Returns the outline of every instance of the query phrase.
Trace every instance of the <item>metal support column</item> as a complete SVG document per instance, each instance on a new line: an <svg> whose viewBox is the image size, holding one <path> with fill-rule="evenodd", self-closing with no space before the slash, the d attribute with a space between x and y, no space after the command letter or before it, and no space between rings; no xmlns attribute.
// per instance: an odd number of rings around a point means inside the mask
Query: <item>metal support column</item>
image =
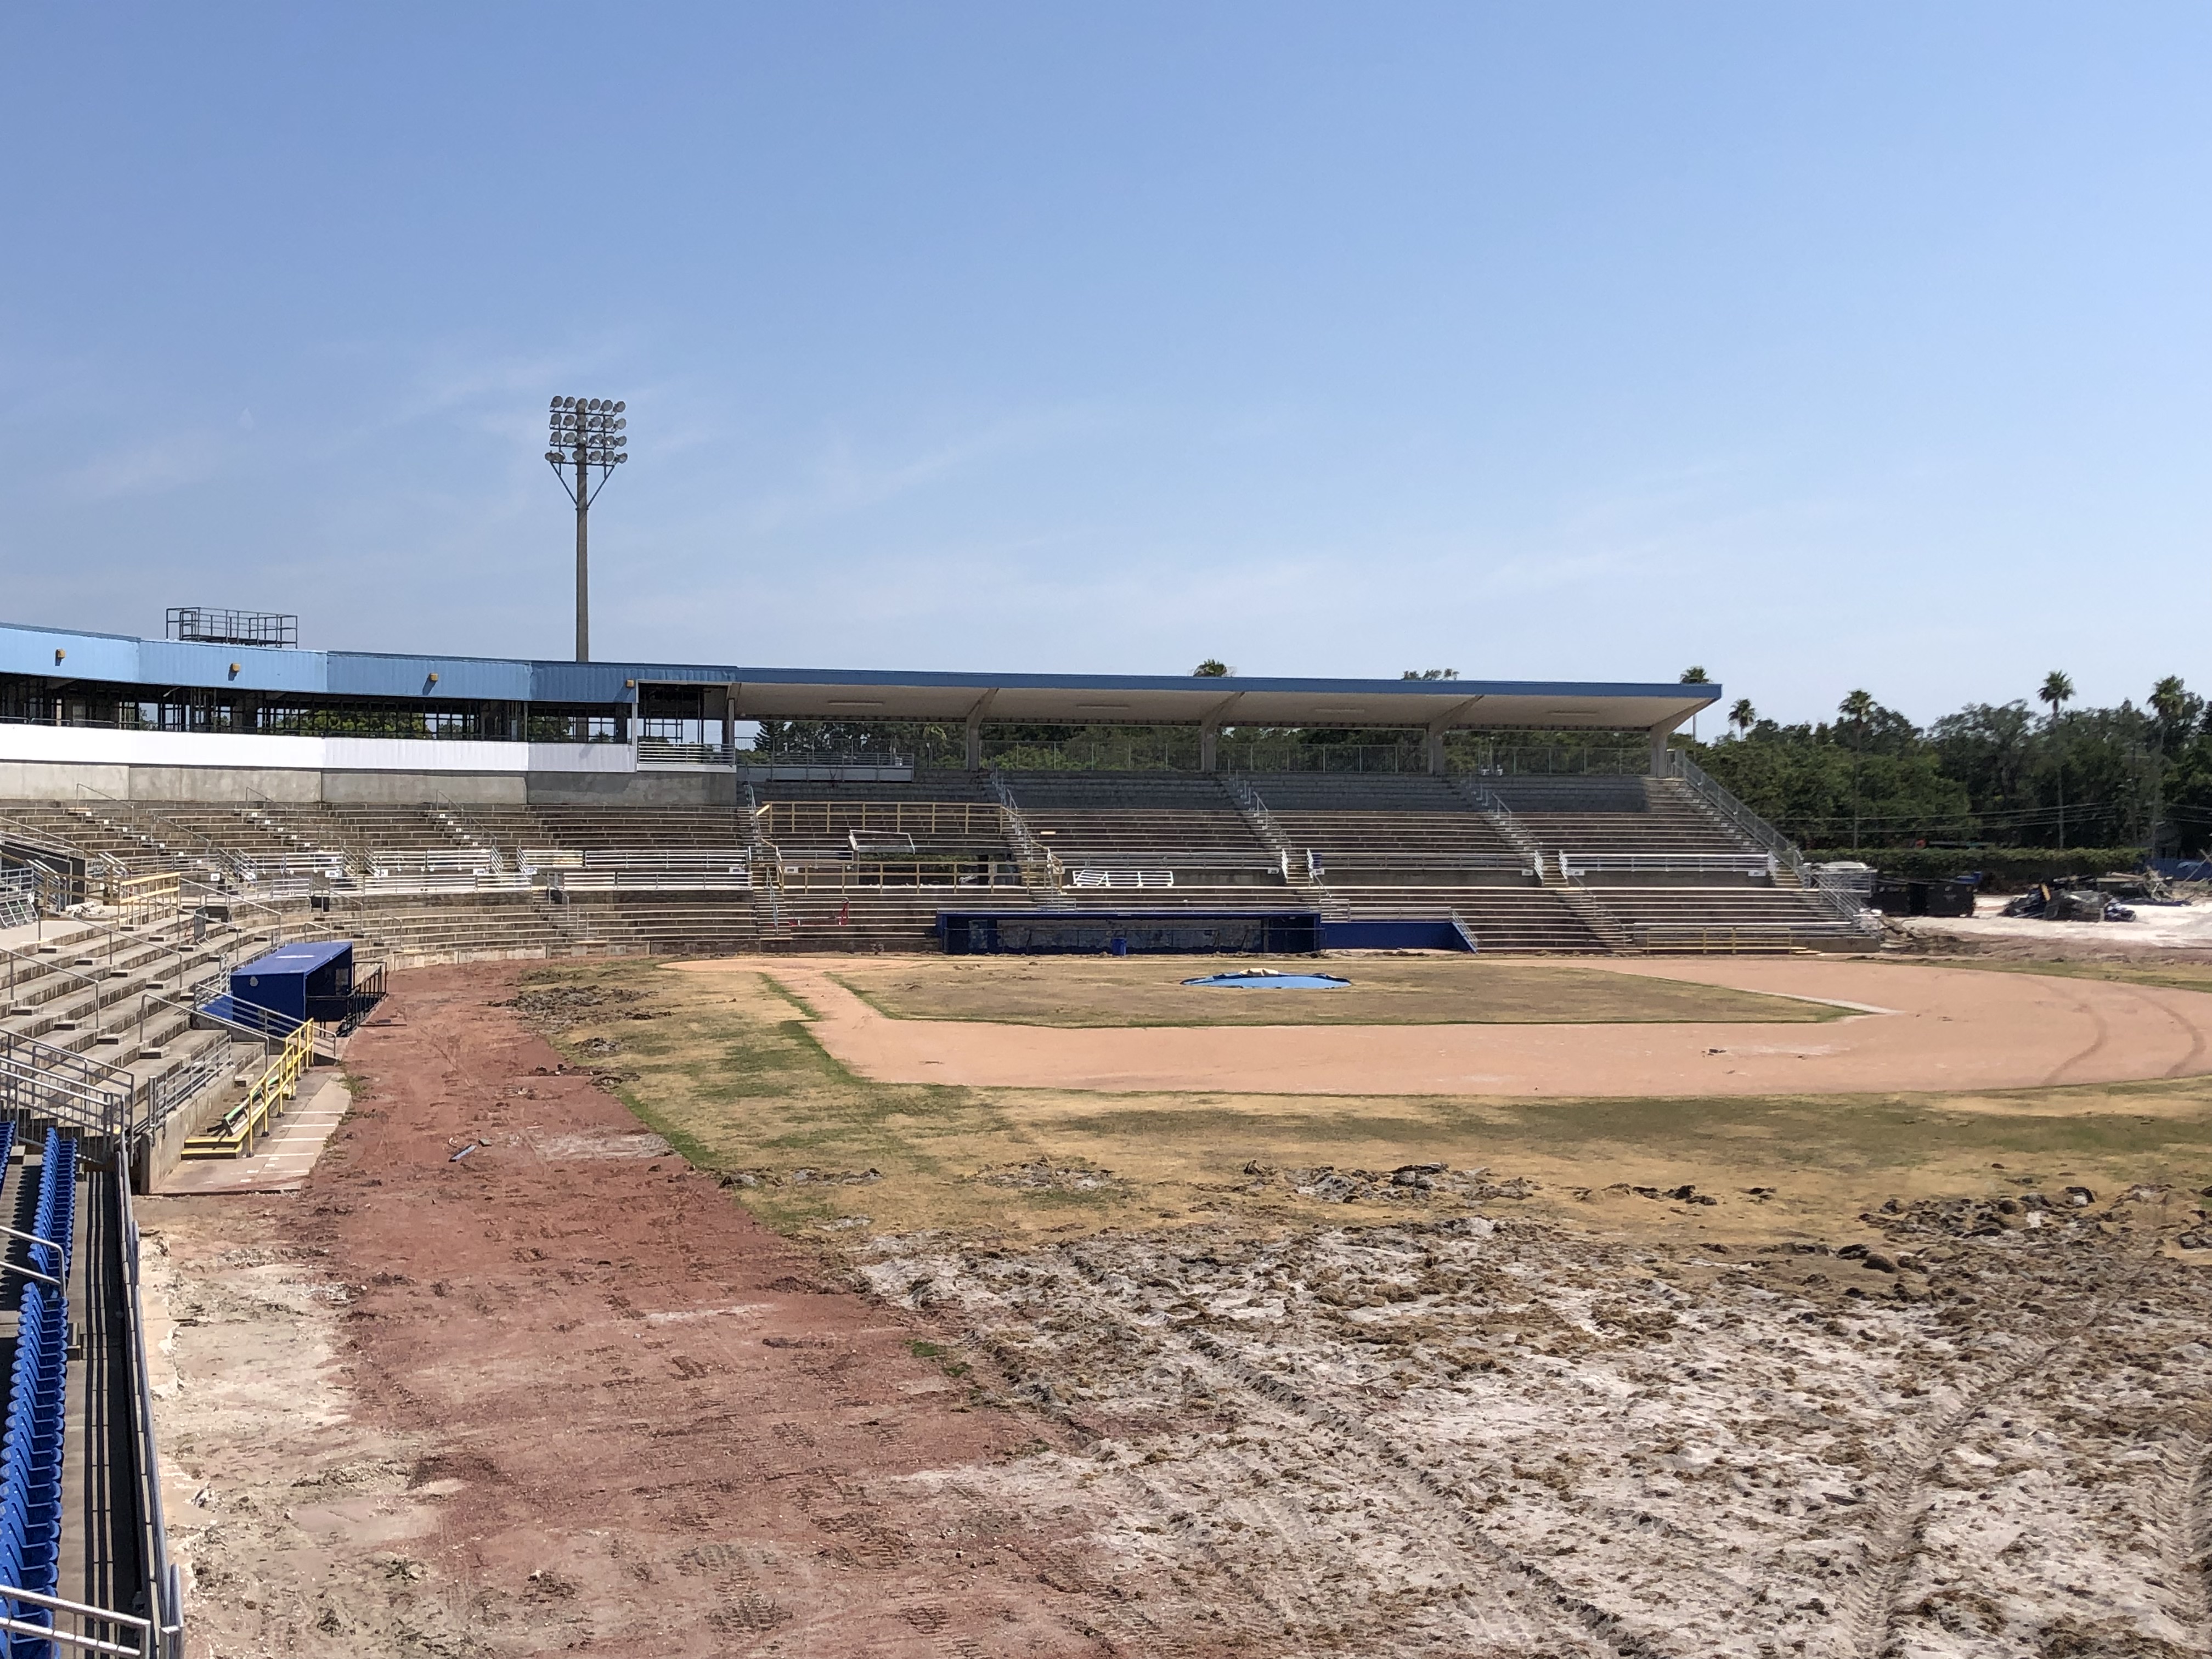
<svg viewBox="0 0 2212 1659"><path fill-rule="evenodd" d="M587 526L590 501L586 452L579 446L574 460L576 521L576 662L589 662Z"/></svg>

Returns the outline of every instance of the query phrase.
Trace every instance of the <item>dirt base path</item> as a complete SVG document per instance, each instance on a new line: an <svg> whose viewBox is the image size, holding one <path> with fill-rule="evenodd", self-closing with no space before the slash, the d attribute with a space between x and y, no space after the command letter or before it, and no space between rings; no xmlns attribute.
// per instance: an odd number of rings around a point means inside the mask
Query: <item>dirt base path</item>
<svg viewBox="0 0 2212 1659"><path fill-rule="evenodd" d="M1101 1607L1144 1590L1155 1620L1178 1600L1139 1574L1109 1585L1087 1543L1099 1520L1077 1482L1033 1455L1082 1443L1036 1413L976 1402L974 1375L957 1380L910 1346L941 1331L823 1281L817 1259L758 1227L710 1177L690 1170L501 1007L520 969L481 965L407 973L350 1052L361 1101L302 1195L237 1212L276 1228L275 1250L341 1285L335 1392L345 1413L416 1452L389 1503L432 1513L392 1534L331 1534L289 1579L280 1558L228 1561L220 1614L221 1652L526 1655L584 1648L635 1655L980 1656L1102 1654ZM196 1420L185 1454L203 1468L251 1461L235 1444L254 1413L232 1412L230 1426ZM260 1452L293 1433L290 1401L263 1401ZM332 1584L404 1590L332 1601Z"/></svg>
<svg viewBox="0 0 2212 1659"><path fill-rule="evenodd" d="M887 1019L836 980L833 961L752 958L681 963L686 971L766 971L803 996L817 1014L815 1035L843 1064L877 1081L1114 1091L1229 1091L1334 1095L1430 1094L1569 1097L1786 1095L2028 1088L2196 1075L2212 1071L2212 995L2166 988L1872 962L1786 959L1603 963L1610 971L1861 1005L1872 1012L1816 1027L1699 1023L1669 1024L1073 1028Z"/></svg>

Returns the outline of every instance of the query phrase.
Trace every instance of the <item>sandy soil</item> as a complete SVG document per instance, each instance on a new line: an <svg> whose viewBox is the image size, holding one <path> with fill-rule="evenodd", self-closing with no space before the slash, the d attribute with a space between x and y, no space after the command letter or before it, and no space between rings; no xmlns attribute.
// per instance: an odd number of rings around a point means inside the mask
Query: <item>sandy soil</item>
<svg viewBox="0 0 2212 1659"><path fill-rule="evenodd" d="M1328 1024L1352 1025L1725 1022L1813 1024L1835 1018L1838 1011L1825 1005L1671 977L1630 977L1589 967L1465 956L1373 957L1305 963L1349 982L1324 991L1231 988L1192 988L1188 978L1252 969L1249 957L1000 957L852 958L825 970L890 1018L1086 1027Z"/></svg>
<svg viewBox="0 0 2212 1659"><path fill-rule="evenodd" d="M1889 924L1896 933L1926 950L2044 957L2073 956L2090 959L2138 960L2173 959L2212 960L2212 904L2136 907L2138 920L2133 923L2061 922L2033 918L2007 918L1999 914L2006 900L2002 896L1978 902L1978 914L1972 918L1902 918Z"/></svg>
<svg viewBox="0 0 2212 1659"><path fill-rule="evenodd" d="M1482 1218L1251 1238L1193 1232L1098 1237L1021 1255L884 1240L869 1274L885 1297L964 1310L975 1349L1025 1373L1020 1388L1101 1437L1082 1458L1043 1458L1115 1498L1114 1548L1212 1590L1225 1616L1283 1654L1679 1656L2170 1659L2206 1652L2207 1386L2212 1380L2207 1273L2158 1253L2197 1213L2191 1199L2140 1189L2112 1204L2042 1194L2009 1206L1919 1204L1886 1218L1881 1250L1838 1257L1815 1245L1680 1253Z"/></svg>
<svg viewBox="0 0 2212 1659"><path fill-rule="evenodd" d="M1189 1605L1140 1565L1105 1581L1095 1562L1107 1516L1070 1479L1029 1472L1035 1455L1081 1444L1073 1430L1032 1413L977 1405L994 1373L923 1358L936 1323L838 1289L817 1254L793 1248L752 1222L710 1176L691 1171L501 1008L516 970L483 965L398 975L387 1018L364 1030L349 1058L364 1095L305 1193L294 1199L153 1200L146 1216L172 1310L193 1310L169 1342L179 1380L161 1402L161 1429L178 1473L179 1544L202 1586L191 1607L198 1654L532 1654L594 1646L639 1656L747 1653L910 1656L1103 1653L1106 1620L1154 1630Z"/></svg>
<svg viewBox="0 0 2212 1659"><path fill-rule="evenodd" d="M1071 1029L889 1020L843 986L822 960L778 960L769 970L814 1011L817 1038L845 1065L876 1080L1002 1088L1542 1097L1725 1096L2025 1088L2197 1075L2212 1070L2212 995L2165 988L1851 960L1735 958L1617 963L1609 971L1841 1002L1870 1012L1800 1032L1754 1024ZM682 963L689 972L758 972L758 961Z"/></svg>

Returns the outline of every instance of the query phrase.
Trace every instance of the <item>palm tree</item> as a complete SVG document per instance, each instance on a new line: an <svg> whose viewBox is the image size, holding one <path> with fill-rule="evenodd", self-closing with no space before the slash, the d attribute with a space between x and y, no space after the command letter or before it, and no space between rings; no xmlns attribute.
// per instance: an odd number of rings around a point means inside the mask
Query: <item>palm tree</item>
<svg viewBox="0 0 2212 1659"><path fill-rule="evenodd" d="M1682 672L1679 678L1679 684L1692 685L1703 685L1711 684L1710 678L1704 667L1700 665L1692 665ZM1697 713L1693 710L1692 737L1692 743L1696 740L1697 721Z"/></svg>
<svg viewBox="0 0 2212 1659"><path fill-rule="evenodd" d="M2157 747L2152 769L2153 788L2152 816L2154 840L2160 838L2165 823L2163 790L2165 773L2181 742L2191 717L2192 699L2179 675L2168 675L2155 682L2148 700L2158 722ZM2154 843L2153 852L2160 850Z"/></svg>
<svg viewBox="0 0 2212 1659"><path fill-rule="evenodd" d="M1730 708L1728 717L1729 725L1735 729L1740 737L1747 734L1757 720L1756 711L1750 699L1745 697L1737 699Z"/></svg>
<svg viewBox="0 0 2212 1659"><path fill-rule="evenodd" d="M2075 696L2074 685L2067 675L2061 671L2052 671L2046 677L2037 694L2038 698L2051 708L2048 728L2052 733L2054 751L2057 758L2058 804L2057 834L2059 850L2065 848L2064 753L2057 738L2057 724L2063 704Z"/></svg>
<svg viewBox="0 0 2212 1659"><path fill-rule="evenodd" d="M1877 706L1869 693L1862 689L1851 690L1838 704L1838 713L1854 729L1854 755L1852 769L1853 823L1852 851L1856 854L1860 846L1860 770L1866 724Z"/></svg>

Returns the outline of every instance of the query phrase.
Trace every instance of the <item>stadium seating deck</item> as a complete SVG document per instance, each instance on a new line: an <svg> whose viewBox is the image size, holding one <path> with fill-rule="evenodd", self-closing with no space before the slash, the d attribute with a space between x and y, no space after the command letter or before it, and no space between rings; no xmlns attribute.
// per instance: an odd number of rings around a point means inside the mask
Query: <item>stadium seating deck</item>
<svg viewBox="0 0 2212 1659"><path fill-rule="evenodd" d="M1158 773L923 771L908 782L745 782L735 806L275 803L177 805L107 800L0 802L0 830L76 849L100 873L169 870L289 908L326 890L330 924L399 960L805 948L928 949L936 908L1127 906L1267 908L1294 903L1340 917L1458 915L1489 951L1663 950L1717 928L1819 944L1853 930L1680 781L1638 776L1513 777L1275 774L1237 777Z"/></svg>

